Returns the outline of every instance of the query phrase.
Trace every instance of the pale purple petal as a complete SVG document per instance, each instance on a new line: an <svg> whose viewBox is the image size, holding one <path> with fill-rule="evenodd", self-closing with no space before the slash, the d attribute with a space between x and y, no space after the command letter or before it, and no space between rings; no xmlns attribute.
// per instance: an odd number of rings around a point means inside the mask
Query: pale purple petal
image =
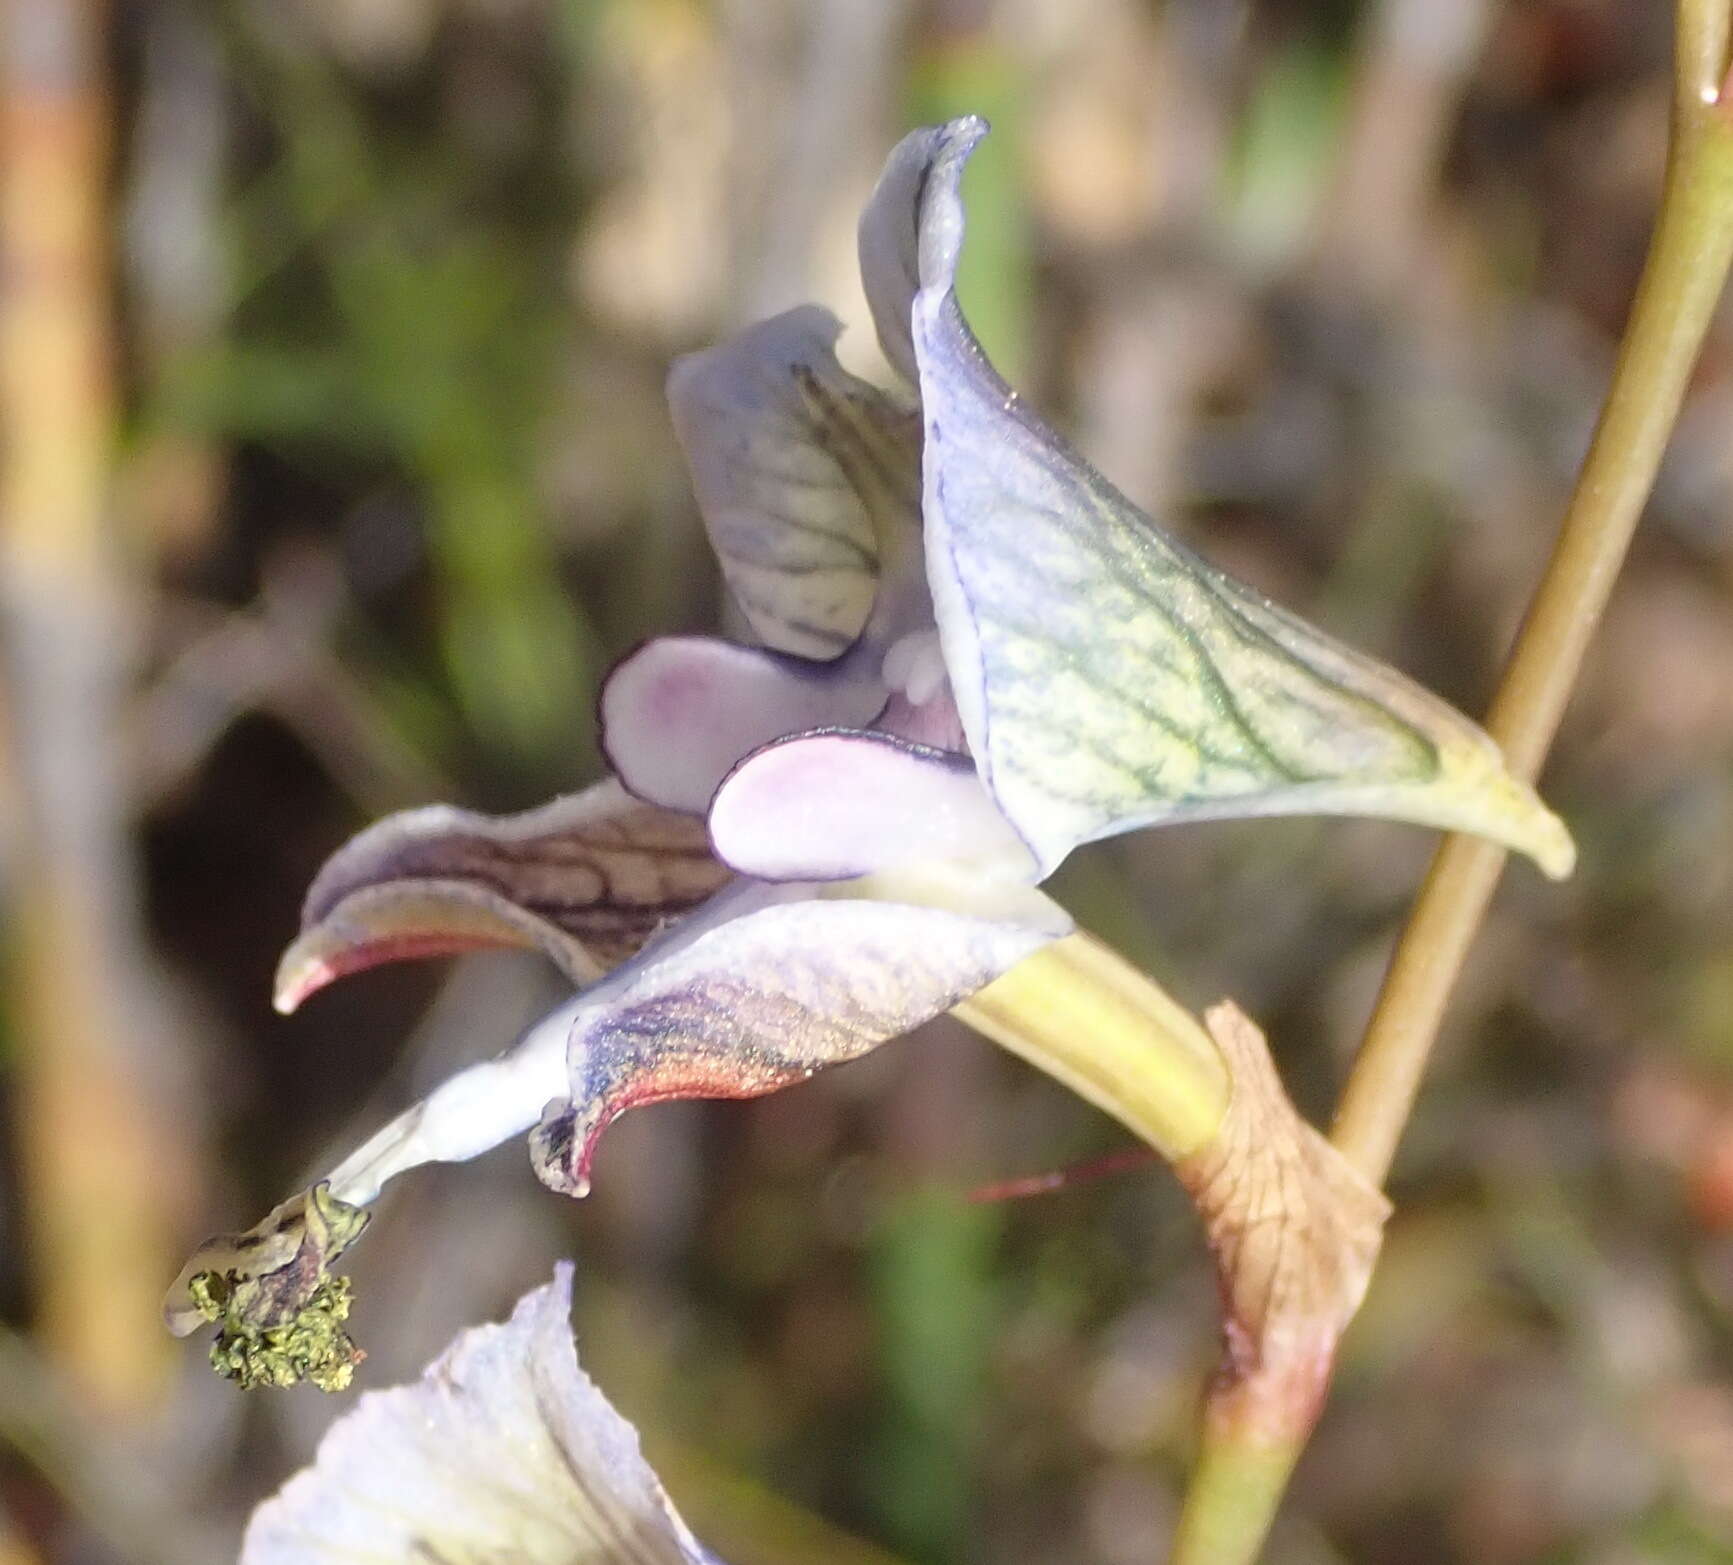
<svg viewBox="0 0 1733 1565"><path fill-rule="evenodd" d="M818 727L857 726L870 722L884 705L887 693L872 659L855 655L828 665L703 637L664 637L647 643L618 664L605 682L600 699L601 743L609 762L627 788L643 800L675 810L703 814L720 782L746 754L773 740Z"/></svg>
<svg viewBox="0 0 1733 1565"><path fill-rule="evenodd" d="M921 747L879 733L837 732L796 737L769 746L748 757L725 781L713 802L709 819L713 847L724 861L743 874L767 880L839 880L930 861L966 863L995 878L1032 878L1035 862L982 786L971 762L963 757Z"/></svg>
<svg viewBox="0 0 1733 1565"><path fill-rule="evenodd" d="M612 1119L630 1107L674 1098L739 1098L771 1092L857 1056L950 1008L1071 927L1063 911L1031 886L986 887L978 880L882 876L820 889L743 883L711 903L718 917L705 929L690 921L583 996L569 1044L572 1101L552 1109L531 1141L538 1174L555 1189L582 1195L598 1137Z"/></svg>
<svg viewBox="0 0 1733 1565"><path fill-rule="evenodd" d="M675 430L687 458L698 503L726 581L761 641L777 650L823 661L841 656L861 634L872 612L878 583L904 555L918 562L920 515L918 415L842 369L831 350L840 326L825 310L805 306L759 324L716 347L680 360L669 376L668 397Z"/></svg>
<svg viewBox="0 0 1733 1565"><path fill-rule="evenodd" d="M580 1369L569 1322L572 1267L560 1262L552 1283L523 1296L507 1323L466 1330L412 1385L368 1393L324 1435L315 1462L256 1510L246 1531L238 1565L412 1565L433 1560L458 1565L716 1565L714 1557L692 1537L642 1456L637 1434Z"/></svg>

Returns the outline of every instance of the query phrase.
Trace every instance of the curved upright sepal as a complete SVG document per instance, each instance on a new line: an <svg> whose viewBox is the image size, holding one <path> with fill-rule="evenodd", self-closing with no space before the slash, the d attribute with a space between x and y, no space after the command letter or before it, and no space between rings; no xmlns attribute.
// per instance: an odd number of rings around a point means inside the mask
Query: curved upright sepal
<svg viewBox="0 0 1733 1565"><path fill-rule="evenodd" d="M1143 515L1025 406L990 366L962 315L952 286L964 228L958 180L985 123L967 118L919 135L926 162L918 218L919 285L911 321L926 425L924 503L929 580L959 715L984 781L1048 873L1078 843L1155 823L1215 817L1309 813L1381 816L1483 835L1532 856L1550 876L1569 872L1575 851L1563 824L1505 766L1496 745L1473 723L1394 670L1345 646L1210 566Z"/></svg>
<svg viewBox="0 0 1733 1565"><path fill-rule="evenodd" d="M944 140L965 125L980 126L978 134L985 134L986 121L971 119L911 131L892 150L859 221L857 239L858 257L863 287L885 359L912 385L918 384L919 372L911 330L911 310L920 283L919 246L922 197L928 174Z"/></svg>

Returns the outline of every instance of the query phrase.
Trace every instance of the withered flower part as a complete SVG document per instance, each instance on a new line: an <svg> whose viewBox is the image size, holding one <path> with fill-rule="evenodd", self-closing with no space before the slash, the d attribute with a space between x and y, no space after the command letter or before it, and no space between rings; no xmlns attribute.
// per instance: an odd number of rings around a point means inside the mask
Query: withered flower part
<svg viewBox="0 0 1733 1565"><path fill-rule="evenodd" d="M1237 1007L1225 1002L1206 1012L1205 1022L1230 1072L1233 1096L1216 1137L1174 1167L1199 1212L1215 1262L1223 1309L1224 1355L1210 1393L1209 1414L1261 1440L1277 1444L1309 1430L1322 1402L1339 1339L1364 1298L1391 1205L1291 1104L1261 1032Z"/></svg>
<svg viewBox="0 0 1733 1565"><path fill-rule="evenodd" d="M165 1312L172 1331L185 1336L206 1322L218 1326L210 1360L219 1374L249 1388L256 1385L291 1386L306 1378L326 1392L346 1389L363 1355L343 1328L349 1309L349 1279L331 1277L328 1268L359 1236L371 1214L334 1198L324 1183L282 1204L247 1234L210 1240L191 1257L170 1293Z"/></svg>

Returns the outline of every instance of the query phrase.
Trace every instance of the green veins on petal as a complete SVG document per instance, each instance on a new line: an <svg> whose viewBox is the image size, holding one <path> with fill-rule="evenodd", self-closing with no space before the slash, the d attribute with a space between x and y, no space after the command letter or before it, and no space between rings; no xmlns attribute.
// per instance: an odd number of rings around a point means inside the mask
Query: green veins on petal
<svg viewBox="0 0 1733 1565"><path fill-rule="evenodd" d="M921 285L912 312L925 422L924 479L928 572L953 689L974 756L993 795L1049 872L1079 843L1145 825L1215 817L1308 813L1380 816L1480 834L1526 853L1555 878L1570 872L1575 850L1563 825L1505 766L1495 743L1473 723L1396 671L1348 648L1218 571L1158 528L1021 404L983 355L959 309L952 286L963 226L958 184L967 155L986 130L979 120L960 120L925 135L929 165L917 213Z"/></svg>

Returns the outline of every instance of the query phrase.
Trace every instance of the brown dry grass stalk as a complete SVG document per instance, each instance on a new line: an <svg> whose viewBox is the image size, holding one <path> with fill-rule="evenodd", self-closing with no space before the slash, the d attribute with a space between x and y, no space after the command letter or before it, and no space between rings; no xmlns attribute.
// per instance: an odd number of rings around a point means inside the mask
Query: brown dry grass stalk
<svg viewBox="0 0 1733 1565"><path fill-rule="evenodd" d="M44 1339L94 1404L136 1414L152 1400L167 1359L154 1304L169 1250L160 1196L166 1161L130 1042L142 1030L125 994L134 921L123 810L114 754L124 667L121 585L108 548L108 491L114 418L107 262L107 110L99 61L103 13L87 0L33 0L7 9L0 64L0 216L6 289L0 309L0 420L7 434L0 469L0 633L4 634L6 761L11 797L11 992L16 996L17 1098L35 1292Z"/></svg>

